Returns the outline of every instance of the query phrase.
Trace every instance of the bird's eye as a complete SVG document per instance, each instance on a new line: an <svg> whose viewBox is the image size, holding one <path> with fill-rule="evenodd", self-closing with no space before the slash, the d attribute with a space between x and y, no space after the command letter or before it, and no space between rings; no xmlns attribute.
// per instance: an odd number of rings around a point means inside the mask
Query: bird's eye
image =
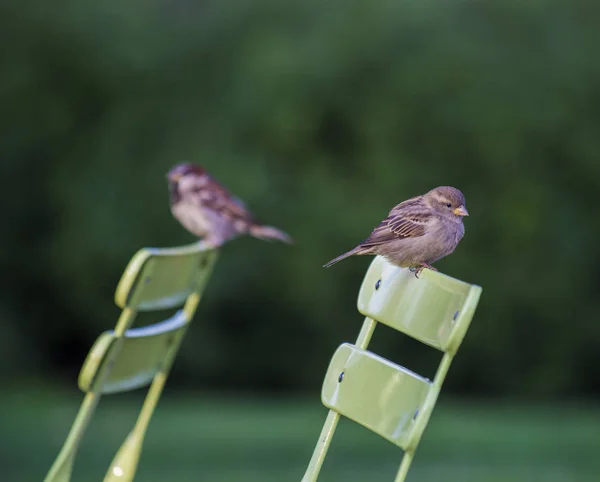
<svg viewBox="0 0 600 482"><path fill-rule="evenodd" d="M452 205L451 203L447 203L446 205L449 209L450 207L451 209Z"/></svg>

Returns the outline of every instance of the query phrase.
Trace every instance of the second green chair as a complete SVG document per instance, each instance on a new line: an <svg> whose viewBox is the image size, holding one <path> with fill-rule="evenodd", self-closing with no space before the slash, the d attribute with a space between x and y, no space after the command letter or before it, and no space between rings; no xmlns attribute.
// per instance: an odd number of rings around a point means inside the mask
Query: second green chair
<svg viewBox="0 0 600 482"><path fill-rule="evenodd" d="M69 482L80 443L102 394L123 392L150 385L136 424L116 455L104 479L107 482L130 481L134 478L147 427L162 391L181 342L198 306L205 286L211 274L217 251L205 249L200 242L189 246L162 249L150 248L141 249L131 260L124 272L116 290L115 301L122 311L115 328L100 335L90 351L80 372L79 387L85 394L82 404L62 449L46 477L44 482ZM138 312L170 309L184 307L171 317L159 323L139 328L131 328Z"/></svg>

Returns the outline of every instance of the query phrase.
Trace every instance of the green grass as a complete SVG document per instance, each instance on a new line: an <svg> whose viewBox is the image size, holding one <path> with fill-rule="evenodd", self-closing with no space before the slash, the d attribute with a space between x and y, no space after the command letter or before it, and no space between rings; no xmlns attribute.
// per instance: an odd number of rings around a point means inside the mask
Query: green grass
<svg viewBox="0 0 600 482"><path fill-rule="evenodd" d="M149 428L136 482L190 481L233 482L298 482L302 477L326 414L318 399L305 401L259 400L240 396L218 400L201 395L182 397L166 393ZM573 405L545 406L482 405L453 402L442 396L419 448L408 478L409 482L597 482L600 471L600 408ZM74 393L63 396L29 392L4 396L0 403L0 460L4 481L19 482L41 481L63 442L81 397ZM366 430L348 421L341 422L319 481L369 482L392 481L401 457L400 450ZM73 481L99 481L135 418L138 400L132 397L113 396L104 398L81 448Z"/></svg>

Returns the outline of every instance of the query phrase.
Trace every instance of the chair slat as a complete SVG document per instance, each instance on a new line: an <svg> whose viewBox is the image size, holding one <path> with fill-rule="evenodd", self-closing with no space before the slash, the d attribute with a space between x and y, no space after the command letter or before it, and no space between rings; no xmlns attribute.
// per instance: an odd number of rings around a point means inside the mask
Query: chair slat
<svg viewBox="0 0 600 482"><path fill-rule="evenodd" d="M440 350L446 349L466 298L472 285L455 279L440 273L424 270L418 279L409 269L400 269L390 264L383 257L376 257L366 275L360 290L357 306L361 313Z"/></svg>
<svg viewBox="0 0 600 482"><path fill-rule="evenodd" d="M159 323L145 327L127 330L123 339L123 344L102 387L97 387L102 394L108 394L133 390L148 385L159 370L169 348L176 340L177 336L181 335L184 327L188 322L183 309L171 318ZM112 345L117 340L112 330L101 334L91 350L82 368L79 378L79 386L81 390L87 392L95 389L94 382L103 367Z"/></svg>
<svg viewBox="0 0 600 482"><path fill-rule="evenodd" d="M218 253L214 250L207 250L200 242L192 245L176 248L143 248L132 258L123 275L116 290L115 299L116 304L121 308L128 307L141 311L168 309L182 306L189 295L202 287L210 275L212 266Z"/></svg>
<svg viewBox="0 0 600 482"><path fill-rule="evenodd" d="M342 344L336 351L331 360L322 389L322 401L325 406L366 427L395 444L403 448L409 439L414 420L430 386L430 381L404 368L368 351L361 350L350 344Z"/></svg>

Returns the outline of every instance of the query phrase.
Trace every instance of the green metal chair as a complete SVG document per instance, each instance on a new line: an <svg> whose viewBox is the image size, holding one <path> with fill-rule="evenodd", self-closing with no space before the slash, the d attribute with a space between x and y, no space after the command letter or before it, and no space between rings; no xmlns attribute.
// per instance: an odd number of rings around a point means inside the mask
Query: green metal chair
<svg viewBox="0 0 600 482"><path fill-rule="evenodd" d="M358 298L358 310L366 317L355 345L344 343L335 352L325 375L321 397L329 412L304 478L302 482L313 482L317 480L340 417L344 416L362 425L403 449L404 454L394 482L404 481L418 445L436 402L442 385L452 361L466 333L478 303L482 289L431 270L423 270L418 280L410 270L395 267L381 257L375 257L365 277ZM366 350L378 321L443 352L444 353L433 381Z"/></svg>
<svg viewBox="0 0 600 482"><path fill-rule="evenodd" d="M105 482L132 481L135 474L146 430L164 386L171 367L187 328L193 317L217 257L217 250L204 248L200 242L192 245L175 248L144 248L137 252L128 264L117 287L115 301L122 311L114 330L101 334L90 351L82 367L79 377L79 387L85 393L85 397L68 436L58 456L46 477L44 482L69 482L72 470L79 445L102 394L130 391L151 384L135 426L117 453L105 477ZM153 325L130 329L138 312L179 308L183 306L174 316Z"/></svg>

